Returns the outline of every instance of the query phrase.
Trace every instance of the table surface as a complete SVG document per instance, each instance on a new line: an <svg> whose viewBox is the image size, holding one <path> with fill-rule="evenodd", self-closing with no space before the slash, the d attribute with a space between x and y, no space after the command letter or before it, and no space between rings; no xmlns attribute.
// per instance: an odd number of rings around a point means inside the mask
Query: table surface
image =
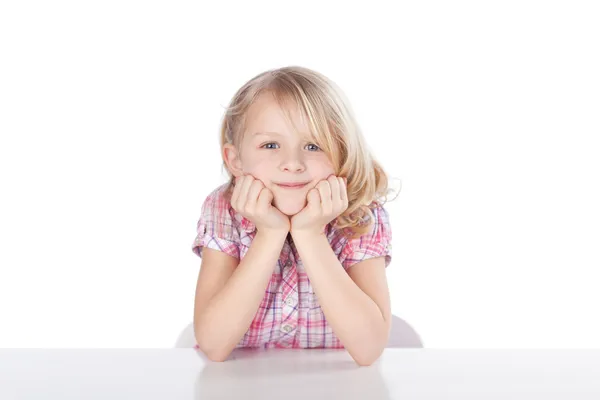
<svg viewBox="0 0 600 400"><path fill-rule="evenodd" d="M570 399L600 399L600 350L451 350L422 349L386 349L378 361L369 367L359 367L344 350L236 350L227 361L219 363L207 360L202 353L193 349L0 349L0 400L23 399L242 399L246 400L261 399L405 399Z"/></svg>

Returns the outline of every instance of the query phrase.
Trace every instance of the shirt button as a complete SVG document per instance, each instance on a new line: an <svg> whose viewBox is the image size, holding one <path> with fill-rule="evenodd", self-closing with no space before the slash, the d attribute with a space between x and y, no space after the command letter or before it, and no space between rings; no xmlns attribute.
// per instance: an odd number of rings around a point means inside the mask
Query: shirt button
<svg viewBox="0 0 600 400"><path fill-rule="evenodd" d="M283 331L287 333L288 333L293 329L292 326L288 325L284 325L282 328Z"/></svg>
<svg viewBox="0 0 600 400"><path fill-rule="evenodd" d="M295 301L291 296L289 297L285 300L285 302L288 306L292 306L295 305Z"/></svg>

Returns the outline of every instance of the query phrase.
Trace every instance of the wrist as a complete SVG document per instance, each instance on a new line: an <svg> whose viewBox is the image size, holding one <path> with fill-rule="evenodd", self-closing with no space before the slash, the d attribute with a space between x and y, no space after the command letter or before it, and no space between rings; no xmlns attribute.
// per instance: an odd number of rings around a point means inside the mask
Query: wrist
<svg viewBox="0 0 600 400"><path fill-rule="evenodd" d="M262 236L267 238L273 240L285 239L288 235L289 231L285 229L257 229L257 236Z"/></svg>
<svg viewBox="0 0 600 400"><path fill-rule="evenodd" d="M289 232L293 239L303 240L307 238L317 238L321 236L325 237L325 230L324 228L322 229L293 229Z"/></svg>

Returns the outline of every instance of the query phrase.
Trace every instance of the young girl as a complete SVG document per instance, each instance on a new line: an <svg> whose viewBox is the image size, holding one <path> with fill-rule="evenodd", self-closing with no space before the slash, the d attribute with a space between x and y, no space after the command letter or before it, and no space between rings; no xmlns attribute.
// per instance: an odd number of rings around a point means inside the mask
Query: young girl
<svg viewBox="0 0 600 400"><path fill-rule="evenodd" d="M391 260L391 230L387 212L382 205L388 192L388 180L382 168L370 153L345 97L339 88L322 74L303 67L286 67L259 74L238 90L225 114L221 129L221 153L230 181L209 194L202 207L193 250L202 260L195 296L194 329L197 347L211 360L224 361L235 347L290 348L345 348L358 365L369 365L379 357L388 340L391 318L389 294L385 271Z"/></svg>

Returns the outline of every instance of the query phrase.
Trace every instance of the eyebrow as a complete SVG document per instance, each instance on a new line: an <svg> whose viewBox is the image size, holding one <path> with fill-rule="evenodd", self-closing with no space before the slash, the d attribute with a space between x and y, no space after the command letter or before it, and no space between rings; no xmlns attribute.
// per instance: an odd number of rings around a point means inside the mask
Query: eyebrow
<svg viewBox="0 0 600 400"><path fill-rule="evenodd" d="M250 136L254 137L262 135L269 136L285 136L277 132L255 132ZM304 139L307 140L311 141L312 140L316 140L310 135L303 135Z"/></svg>
<svg viewBox="0 0 600 400"><path fill-rule="evenodd" d="M255 132L251 135L253 136L266 135L271 135L282 136L282 135L276 132Z"/></svg>

